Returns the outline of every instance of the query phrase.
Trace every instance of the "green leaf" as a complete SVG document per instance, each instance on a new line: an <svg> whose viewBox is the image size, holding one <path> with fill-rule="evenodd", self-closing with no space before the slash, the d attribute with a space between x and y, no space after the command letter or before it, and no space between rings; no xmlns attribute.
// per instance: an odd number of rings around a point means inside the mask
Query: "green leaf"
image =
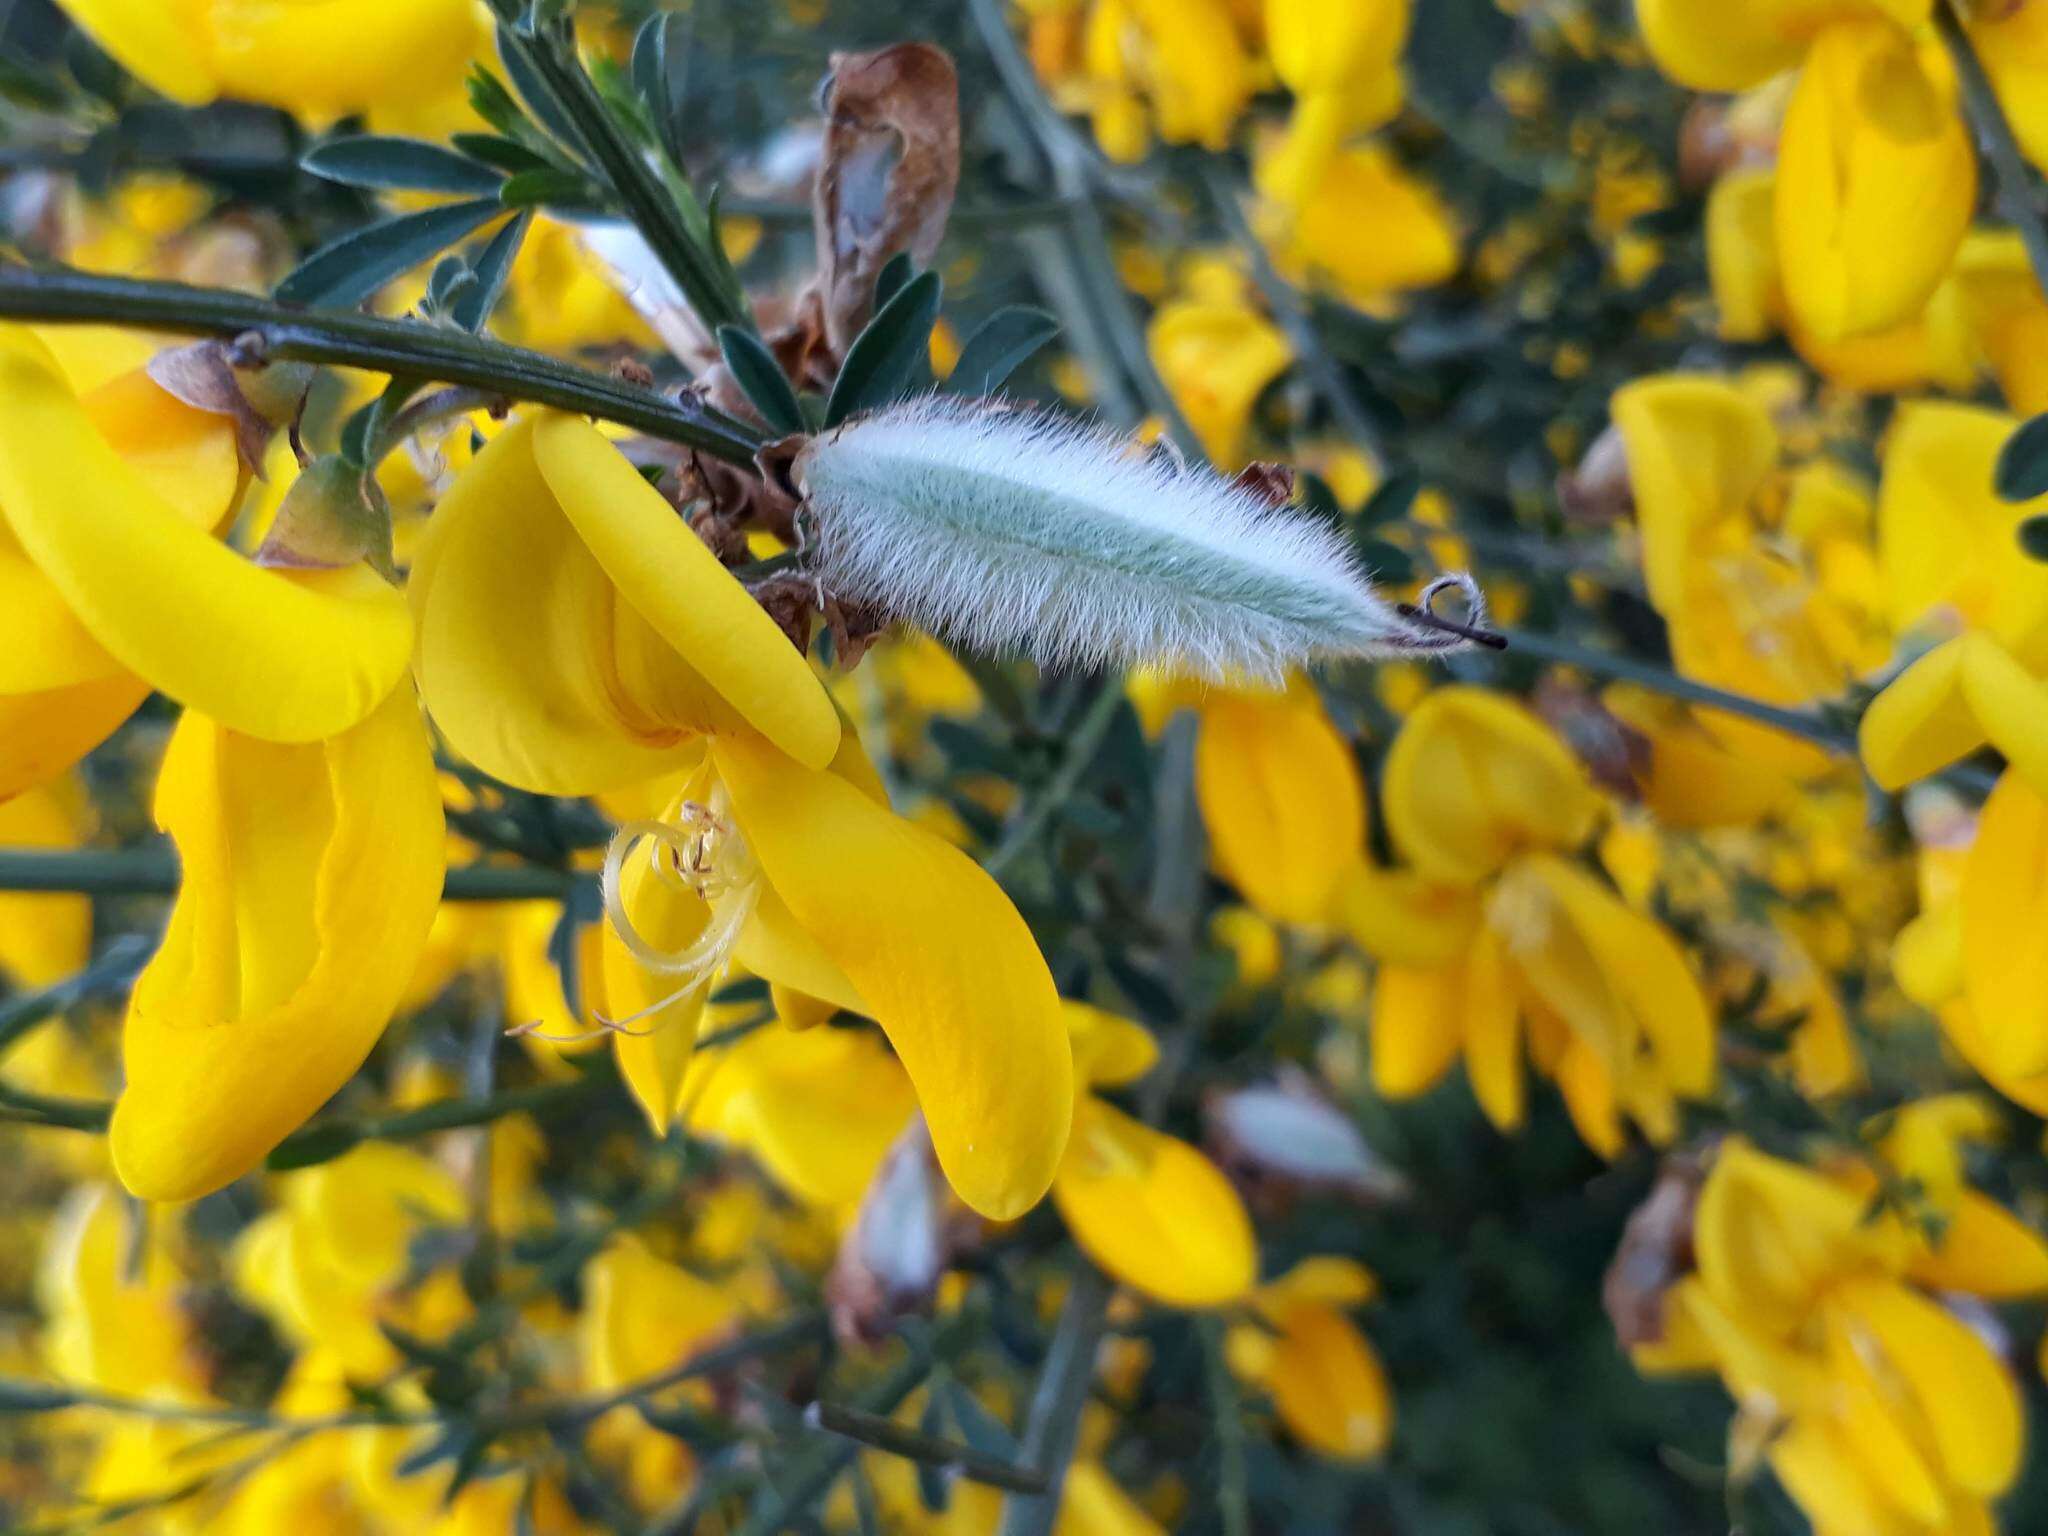
<svg viewBox="0 0 2048 1536"><path fill-rule="evenodd" d="M546 203L590 205L601 201L601 194L584 175L552 167L519 171L503 182L499 190L499 201L507 207L524 207Z"/></svg>
<svg viewBox="0 0 2048 1536"><path fill-rule="evenodd" d="M305 153L300 162L304 169L327 180L354 187L383 190L405 190L481 196L495 192L501 179L498 171L438 144L391 136L361 135L330 140Z"/></svg>
<svg viewBox="0 0 2048 1536"><path fill-rule="evenodd" d="M2048 514L2038 514L2021 521L2016 531L2018 541L2023 552L2032 559L2048 562Z"/></svg>
<svg viewBox="0 0 2048 1536"><path fill-rule="evenodd" d="M1361 538L1356 541L1356 550L1373 581L1393 585L1403 584L1415 578L1414 560L1407 552L1385 541L1371 538Z"/></svg>
<svg viewBox="0 0 2048 1536"><path fill-rule="evenodd" d="M521 142L493 133L461 133L452 136L451 142L464 155L509 174L513 174L550 167L553 162Z"/></svg>
<svg viewBox="0 0 2048 1536"><path fill-rule="evenodd" d="M637 36L631 62L631 77L647 108L662 148L679 166L685 158L681 134L681 90L676 61L687 58L689 18L674 12L659 12L649 18Z"/></svg>
<svg viewBox="0 0 2048 1536"><path fill-rule="evenodd" d="M916 269L908 253L900 252L887 261L877 276L873 304L877 312L894 298L916 273Z"/></svg>
<svg viewBox="0 0 2048 1536"><path fill-rule="evenodd" d="M588 145L557 96L532 63L527 48L546 48L552 46L546 38L537 38L529 42L516 36L501 23L497 30L497 52L514 89L529 111L554 138L585 160L589 159Z"/></svg>
<svg viewBox="0 0 2048 1536"><path fill-rule="evenodd" d="M1057 318L1045 310L1027 306L1014 306L998 311L977 328L965 344L947 384L949 391L972 395L987 395L999 390L1016 368L1056 337L1060 328Z"/></svg>
<svg viewBox="0 0 2048 1536"><path fill-rule="evenodd" d="M1413 470L1403 470L1390 476L1375 489L1357 515L1356 524L1360 529L1376 527L1386 523L1407 519L1423 484L1421 476Z"/></svg>
<svg viewBox="0 0 2048 1536"><path fill-rule="evenodd" d="M2000 498L2013 502L2027 501L2048 493L2048 413L2034 417L2021 425L2009 438L2000 453L1994 475L1994 489Z"/></svg>
<svg viewBox="0 0 2048 1536"><path fill-rule="evenodd" d="M418 266L504 212L496 196L446 205L400 216L351 232L312 253L279 284L275 296L281 302L317 307L346 308L362 303L395 277Z"/></svg>
<svg viewBox="0 0 2048 1536"><path fill-rule="evenodd" d="M718 329L717 338L728 369L766 423L786 435L805 431L803 414L795 390L764 342L756 335L729 324Z"/></svg>
<svg viewBox="0 0 2048 1536"><path fill-rule="evenodd" d="M452 318L464 329L473 333L479 332L502 296L514 260L532 221L533 214L528 209L506 223L475 258L473 268L476 283L455 306Z"/></svg>
<svg viewBox="0 0 2048 1536"><path fill-rule="evenodd" d="M899 397L927 359L931 333L939 314L943 285L937 272L927 272L910 280L881 308L851 345L828 401L825 420L827 428L838 425L857 412L877 408Z"/></svg>

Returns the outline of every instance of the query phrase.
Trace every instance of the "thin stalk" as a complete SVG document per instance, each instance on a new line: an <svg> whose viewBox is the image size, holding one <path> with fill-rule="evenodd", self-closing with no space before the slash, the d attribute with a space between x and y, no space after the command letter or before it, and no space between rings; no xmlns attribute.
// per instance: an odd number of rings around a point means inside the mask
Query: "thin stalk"
<svg viewBox="0 0 2048 1536"><path fill-rule="evenodd" d="M113 1106L105 1101L75 1099L39 1094L0 1082L0 1121L38 1127L98 1133L106 1129Z"/></svg>
<svg viewBox="0 0 2048 1536"><path fill-rule="evenodd" d="M254 357L344 366L474 388L489 394L602 418L735 464L751 465L761 439L750 427L687 399L677 400L542 354L438 325L349 311L297 310L260 296L167 282L145 281L0 261L0 317L48 323L102 324L229 340L246 339L246 348Z"/></svg>
<svg viewBox="0 0 2048 1536"><path fill-rule="evenodd" d="M1083 1257L1069 1289L1034 1395L1022 1443L1024 1462L1045 1477L1044 1493L1014 1496L1006 1502L998 1536L1050 1536L1057 1516L1065 1477L1076 1450L1081 1416L1088 1401L1112 1288L1111 1281Z"/></svg>
<svg viewBox="0 0 2048 1536"><path fill-rule="evenodd" d="M1204 1353L1206 1382L1218 1453L1217 1500L1224 1536L1250 1536L1251 1528L1245 1448L1245 1430L1238 1390L1225 1358L1222 1322L1214 1316L1205 1316L1195 1322Z"/></svg>
<svg viewBox="0 0 2048 1536"><path fill-rule="evenodd" d="M2048 296L2048 223L2031 191L2032 178L2010 122L1968 34L1957 0L1948 0L1936 6L1933 20L1956 66L1965 112L1994 170L1999 209L2018 231L2043 294Z"/></svg>
<svg viewBox="0 0 2048 1536"><path fill-rule="evenodd" d="M150 942L132 934L115 940L101 957L70 978L0 1002L0 1054L4 1052L30 1030L101 991L118 991L131 983L152 950Z"/></svg>
<svg viewBox="0 0 2048 1536"><path fill-rule="evenodd" d="M317 1121L288 1136L267 1159L272 1168L297 1168L332 1159L354 1146L370 1140L400 1141L448 1130L484 1126L515 1114L552 1112L591 1096L606 1080L594 1074L575 1079L440 1101L391 1115Z"/></svg>
<svg viewBox="0 0 2048 1536"><path fill-rule="evenodd" d="M174 896L180 885L178 861L168 849L68 850L0 848L0 891L68 893L108 896ZM470 865L447 870L442 898L453 901L507 901L565 897L586 878L574 872L526 866Z"/></svg>
<svg viewBox="0 0 2048 1536"><path fill-rule="evenodd" d="M598 167L628 216L710 333L726 323L754 329L753 317L722 281L714 258L685 225L675 200L603 100L576 53L574 34L566 25L527 39L508 28L508 45L521 49L553 93L598 162Z"/></svg>
<svg viewBox="0 0 2048 1536"><path fill-rule="evenodd" d="M990 1486L1027 1494L1044 1494L1048 1484L1044 1472L983 1455L962 1442L913 1430L883 1416L819 1400L807 1411L807 1419L819 1428L908 1460L957 1471L963 1478Z"/></svg>
<svg viewBox="0 0 2048 1536"><path fill-rule="evenodd" d="M1106 677L1085 713L1068 734L1064 756L1041 792L1020 812L984 865L991 875L999 875L1033 844L1048 822L1070 798L1099 753L1124 699L1121 677Z"/></svg>

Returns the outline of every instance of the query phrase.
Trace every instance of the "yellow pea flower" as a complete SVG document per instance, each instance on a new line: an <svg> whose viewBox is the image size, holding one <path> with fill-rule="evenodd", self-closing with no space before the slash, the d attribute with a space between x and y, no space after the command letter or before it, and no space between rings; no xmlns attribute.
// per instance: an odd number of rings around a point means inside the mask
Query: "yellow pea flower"
<svg viewBox="0 0 2048 1536"><path fill-rule="evenodd" d="M2048 166L2048 17L2037 5L1986 6L1973 10L1968 21L1969 34L2023 151L2038 166Z"/></svg>
<svg viewBox="0 0 2048 1536"><path fill-rule="evenodd" d="M51 985L77 972L89 958L92 914L91 899L85 896L11 893L0 895L0 974L24 989ZM0 846L51 849L76 847L89 819L79 785L58 782L0 802Z"/></svg>
<svg viewBox="0 0 2048 1536"><path fill-rule="evenodd" d="M2005 1297L2048 1287L2048 1245L1973 1191L1950 1190L1957 1216L1937 1241L1888 1210L1871 1220L1872 1175L1866 1170L1819 1171L1769 1157L1739 1138L1723 1142L1699 1198L1692 1231L1696 1269L1665 1294L1666 1339L1636 1352L1643 1370L1716 1368L1742 1408L1730 1443L1756 1428L1769 1435L1768 1457L1788 1491L1817 1524L1905 1532L1990 1528L1982 1503L2002 1493L2018 1471L2025 1423L2016 1386L1981 1336L1922 1291L1921 1286ZM1887 1147L1912 1151L1915 1172L1927 1167L1926 1147L1982 1124L1952 1101L1908 1106Z"/></svg>
<svg viewBox="0 0 2048 1536"><path fill-rule="evenodd" d="M460 91L464 71L488 38L486 14L469 0L237 0L64 0L64 10L134 75L173 100L194 106L225 96L276 106L321 122L386 106L401 110Z"/></svg>
<svg viewBox="0 0 2048 1536"><path fill-rule="evenodd" d="M1394 1412L1391 1388L1375 1350L1345 1311L1370 1300L1378 1288L1370 1273L1354 1261L1332 1257L1305 1259L1284 1275L1260 1287L1250 1300L1265 1325L1240 1324L1226 1335L1226 1356L1235 1374L1266 1387L1287 1430L1318 1454L1340 1461L1365 1462L1382 1455L1392 1435Z"/></svg>
<svg viewBox="0 0 2048 1536"><path fill-rule="evenodd" d="M1124 15L1121 43L1130 75L1141 85L1151 105L1159 137L1169 143L1197 143L1211 150L1227 149L1235 124L1253 89L1252 68L1228 5L1222 0L1110 0Z"/></svg>
<svg viewBox="0 0 2048 1536"><path fill-rule="evenodd" d="M1338 882L1363 842L1366 816L1364 784L1350 745L1330 721L1312 687L1303 680L1284 693L1229 692L1210 695L1201 704L1194 765L1196 796L1218 869L1257 911L1281 923L1311 924L1326 920Z"/></svg>
<svg viewBox="0 0 2048 1536"><path fill-rule="evenodd" d="M1241 1199L1223 1172L1199 1150L1122 1112L1088 1090L1127 1084L1149 1071L1158 1054L1149 1033L1133 1022L1079 1003L1064 1004L1074 1039L1075 1066L1080 1083L1072 1137L1053 1184L1053 1199L1079 1247L1108 1274L1159 1302L1176 1307L1205 1308L1225 1305L1248 1295L1257 1278L1256 1238Z"/></svg>
<svg viewBox="0 0 2048 1536"><path fill-rule="evenodd" d="M916 1097L902 1067L871 1030L821 1027L797 1029L779 1022L757 1030L712 1053L698 1053L681 1095L693 1133L751 1151L779 1184L802 1200L834 1210L852 1210L865 1194L883 1160L916 1108Z"/></svg>
<svg viewBox="0 0 2048 1536"><path fill-rule="evenodd" d="M603 964L608 1010L622 1026L621 1061L643 1050L651 1059L635 1087L657 1118L673 1111L703 989L731 957L761 977L877 1019L917 1090L946 1176L970 1206L999 1219L1018 1215L1044 1193L1060 1157L1072 1108L1071 1060L1050 977L1024 922L988 876L953 847L888 810L881 786L802 655L618 451L583 420L545 414L513 423L478 457L440 508L411 580L420 629L418 676L430 712L455 749L503 781L543 793L586 794L697 766L668 820L630 823L607 876L616 939Z"/></svg>
<svg viewBox="0 0 2048 1536"><path fill-rule="evenodd" d="M1846 16L1884 17L1908 31L1926 21L1932 0L1750 0L1741 6L1717 11L1692 0L1638 0L1635 14L1656 66L1673 79L1693 90L1723 92L1747 90L1798 64L1821 31Z"/></svg>
<svg viewBox="0 0 2048 1536"><path fill-rule="evenodd" d="M1403 292L1443 283L1456 274L1461 261L1459 232L1452 213L1433 188L1403 168L1382 144L1364 144L1334 151L1295 194L1288 187L1296 168L1285 144L1262 146L1256 168L1257 186L1272 203L1260 221L1260 233L1281 270L1292 278L1327 280L1347 301L1366 309L1382 309ZM1373 229L1372 239L1359 239L1360 228Z"/></svg>
<svg viewBox="0 0 2048 1536"><path fill-rule="evenodd" d="M1398 112L1403 95L1399 63L1410 20L1408 0L1265 0L1266 45L1276 73L1297 100L1286 138L1261 176L1265 191L1297 211L1308 210L1333 156L1345 138L1381 126Z"/></svg>
<svg viewBox="0 0 2048 1536"><path fill-rule="evenodd" d="M1779 155L1776 189L1776 225L1788 307L1801 325L1825 343L1909 322L1921 311L1947 269L1975 211L1977 169L1974 150L1956 107L1953 71L1939 51L1921 49L1886 21L1830 26L1815 40L1787 109Z"/></svg>
<svg viewBox="0 0 2048 1536"><path fill-rule="evenodd" d="M44 1351L50 1368L62 1380L120 1394L147 1395L171 1401L200 1402L207 1397L189 1325L177 1299L186 1278L172 1254L173 1223L151 1223L131 1264L131 1214L114 1188L103 1184L81 1184L70 1192L49 1223L36 1271L36 1296L45 1318Z"/></svg>
<svg viewBox="0 0 2048 1536"><path fill-rule="evenodd" d="M197 1198L239 1177L332 1095L362 1063L404 994L431 927L442 881L444 825L430 744L411 691L402 689L362 723L324 742L288 746L263 742L188 711L173 736L157 786L156 818L178 844L185 874L162 947L135 985L123 1037L127 1085L115 1109L109 1137L116 1167L130 1191L159 1201Z"/></svg>
<svg viewBox="0 0 2048 1536"><path fill-rule="evenodd" d="M675 1366L741 1323L744 1311L733 1291L651 1253L640 1239L629 1234L614 1239L583 1271L584 1305L578 1321L578 1344L585 1387L596 1392L611 1392Z"/></svg>
<svg viewBox="0 0 2048 1536"><path fill-rule="evenodd" d="M1252 307L1242 296L1209 295L1178 298L1160 306L1147 327L1147 344L1154 365L1211 461L1227 472L1246 463L1251 414L1262 392L1292 364L1292 350L1279 328Z"/></svg>
<svg viewBox="0 0 2048 1536"><path fill-rule="evenodd" d="M1380 959L1371 1016L1373 1082L1392 1098L1418 1094L1436 1083L1462 1053L1475 1096L1497 1127L1513 1130L1524 1115L1523 1040L1537 1067L1557 1083L1583 1139L1607 1156L1622 1150L1624 1111L1656 1142L1676 1134L1675 1100L1707 1095L1715 1077L1713 1022L1697 980L1673 937L1560 853L1578 848L1590 834L1600 802L1563 742L1519 705L1477 689L1452 687L1430 694L1405 723L1387 756L1383 784L1389 836L1411 869L1424 920L1386 916L1395 887L1376 892L1374 875L1352 889L1346 910L1353 936Z"/></svg>
<svg viewBox="0 0 2048 1536"><path fill-rule="evenodd" d="M81 398L56 355L23 326L0 326L0 389L10 404L0 452L0 618L9 639L0 680L0 797L48 777L104 739L153 687L231 728L270 741L304 743L339 734L363 720L389 695L405 673L413 631L401 596L365 567L289 572L262 569L215 540L211 531L233 507L239 474L227 420L182 407L139 372L120 375Z"/></svg>

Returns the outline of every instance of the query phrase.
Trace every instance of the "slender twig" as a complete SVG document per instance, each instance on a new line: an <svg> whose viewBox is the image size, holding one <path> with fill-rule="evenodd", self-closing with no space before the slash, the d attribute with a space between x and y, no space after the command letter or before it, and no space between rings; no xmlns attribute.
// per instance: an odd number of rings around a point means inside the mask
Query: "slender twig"
<svg viewBox="0 0 2048 1536"><path fill-rule="evenodd" d="M75 1099L41 1094L0 1082L0 1121L38 1127L96 1133L105 1131L113 1106L105 1101Z"/></svg>
<svg viewBox="0 0 2048 1536"><path fill-rule="evenodd" d="M101 324L242 341L251 360L291 360L345 366L472 387L490 394L599 417L734 463L750 466L761 439L752 428L688 399L674 399L551 357L444 326L341 310L305 311L239 292L0 262L0 317L55 323Z"/></svg>
<svg viewBox="0 0 2048 1536"><path fill-rule="evenodd" d="M70 978L0 1002L0 1054L4 1052L30 1030L102 991L120 991L130 984L153 949L152 942L137 935L127 935L113 941L99 958Z"/></svg>
<svg viewBox="0 0 2048 1536"><path fill-rule="evenodd" d="M1196 1328L1203 1347L1206 1380L1217 1449L1217 1502L1224 1536L1251 1536L1245 1445L1245 1428L1238 1391L1225 1357L1222 1321L1212 1315L1197 1319Z"/></svg>
<svg viewBox="0 0 2048 1536"><path fill-rule="evenodd" d="M1057 1516L1065 1477L1078 1441L1080 1421L1092 1384L1112 1286L1107 1277L1084 1258L1079 1261L1034 1394L1022 1444L1025 1463L1045 1475L1045 1492L1013 1497L1006 1502L999 1536L1049 1536Z"/></svg>
<svg viewBox="0 0 2048 1536"><path fill-rule="evenodd" d="M812 1404L805 1417L815 1426L903 1458L958 1472L970 1481L1025 1494L1042 1494L1049 1484L1044 1472L983 1455L962 1442L918 1432L883 1416L820 1400Z"/></svg>
<svg viewBox="0 0 2048 1536"><path fill-rule="evenodd" d="M288 1136L268 1157L271 1169L294 1169L330 1160L366 1140L404 1140L453 1129L483 1126L515 1114L552 1112L591 1096L606 1080L594 1074L570 1080L445 1100L391 1115L317 1121Z"/></svg>
<svg viewBox="0 0 2048 1536"><path fill-rule="evenodd" d="M1999 209L2019 233L2043 295L2048 295L2048 222L2033 190L2032 177L2009 120L1971 40L1955 0L1945 0L1935 6L1933 20L1954 61L1966 113L1995 174Z"/></svg>
<svg viewBox="0 0 2048 1536"><path fill-rule="evenodd" d="M1113 676L1104 679L1085 713L1067 735L1064 756L1041 792L1020 811L984 864L991 875L999 875L1033 844L1050 820L1071 797L1098 754L1125 698L1121 678Z"/></svg>
<svg viewBox="0 0 2048 1536"><path fill-rule="evenodd" d="M497 416L508 410L510 402L502 392L463 386L450 386L421 396L411 401L383 422L366 456L371 467L379 464L407 439L428 426L483 410Z"/></svg>
<svg viewBox="0 0 2048 1536"><path fill-rule="evenodd" d="M53 851L40 849L0 848L0 891L63 892L98 895L176 895L180 885L178 863L169 850L158 848ZM507 901L566 897L579 882L589 878L573 872L527 866L470 865L449 869L442 896L451 901Z"/></svg>

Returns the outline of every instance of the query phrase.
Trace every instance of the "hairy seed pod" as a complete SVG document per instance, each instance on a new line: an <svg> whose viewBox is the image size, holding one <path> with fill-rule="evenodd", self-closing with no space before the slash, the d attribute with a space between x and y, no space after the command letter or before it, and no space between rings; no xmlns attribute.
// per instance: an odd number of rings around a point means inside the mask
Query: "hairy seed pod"
<svg viewBox="0 0 2048 1536"><path fill-rule="evenodd" d="M834 595L918 625L965 649L987 653L1024 652L1046 666L1155 665L1211 678L1276 678L1290 666L1321 658L1381 658L1443 653L1467 646L1471 636L1391 605L1375 592L1341 533L1312 517L1272 506L1251 489L1099 428L1036 412L932 395L859 418L808 443L793 465L810 524L808 560ZM1473 627L1484 623L1475 586L1461 578Z"/></svg>

